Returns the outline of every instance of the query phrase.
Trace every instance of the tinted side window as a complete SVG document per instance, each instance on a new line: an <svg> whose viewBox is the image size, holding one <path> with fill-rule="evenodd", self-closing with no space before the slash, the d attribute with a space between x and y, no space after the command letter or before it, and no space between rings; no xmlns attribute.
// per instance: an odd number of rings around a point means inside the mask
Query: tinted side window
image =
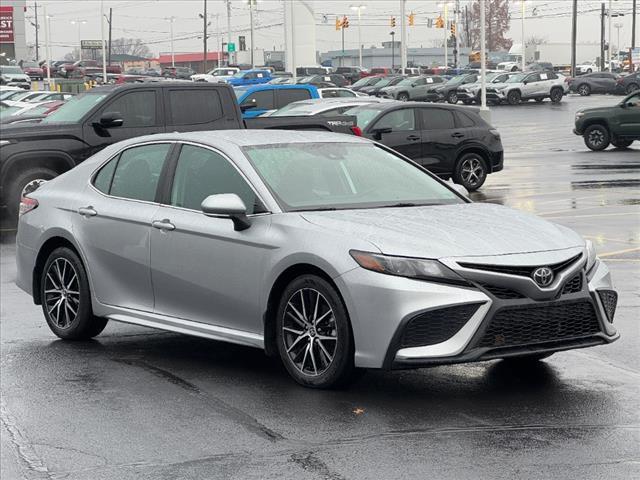
<svg viewBox="0 0 640 480"><path fill-rule="evenodd" d="M264 211L256 195L238 171L221 155L211 150L190 145L183 145L180 154L173 182L171 196L171 205L200 211L202 201L210 195L229 193L236 193L246 205L248 214L256 213Z"/></svg>
<svg viewBox="0 0 640 480"><path fill-rule="evenodd" d="M533 74L524 79L526 80L524 81L531 82L535 82L540 81L540 75L538 74Z"/></svg>
<svg viewBox="0 0 640 480"><path fill-rule="evenodd" d="M306 100L311 98L311 95L309 91L305 89L281 89L276 91L277 99L277 104L276 108L281 108L293 102L301 100Z"/></svg>
<svg viewBox="0 0 640 480"><path fill-rule="evenodd" d="M157 124L156 119L156 95L154 91L137 91L124 94L115 100L109 105L105 109L104 113L119 113L123 121L123 128L130 128L154 126Z"/></svg>
<svg viewBox="0 0 640 480"><path fill-rule="evenodd" d="M251 104L255 99L255 109L264 109L269 110L274 109L274 94L273 90L264 90L255 92L247 97L241 104Z"/></svg>
<svg viewBox="0 0 640 480"><path fill-rule="evenodd" d="M159 178L171 144L165 143L135 147L124 151L119 158L109 193L114 196L125 198L148 201L154 201Z"/></svg>
<svg viewBox="0 0 640 480"><path fill-rule="evenodd" d="M456 122L457 126L462 128L466 128L475 126L475 122L473 120L470 116L463 112L455 112Z"/></svg>
<svg viewBox="0 0 640 480"><path fill-rule="evenodd" d="M391 128L392 132L403 131L408 131L415 130L415 113L413 108L405 108L386 113L374 126L375 129L384 128Z"/></svg>
<svg viewBox="0 0 640 480"><path fill-rule="evenodd" d="M218 91L214 89L202 89L173 89L169 91L170 121L170 125L190 125L207 123L215 121L223 117L223 110Z"/></svg>
<svg viewBox="0 0 640 480"><path fill-rule="evenodd" d="M104 193L108 195L111 184L111 181L117 164L118 156L110 161L105 165L102 168L94 178L93 184L95 188Z"/></svg>
<svg viewBox="0 0 640 480"><path fill-rule="evenodd" d="M439 108L421 108L420 111L423 130L431 130L454 129L455 127L453 114L451 111Z"/></svg>

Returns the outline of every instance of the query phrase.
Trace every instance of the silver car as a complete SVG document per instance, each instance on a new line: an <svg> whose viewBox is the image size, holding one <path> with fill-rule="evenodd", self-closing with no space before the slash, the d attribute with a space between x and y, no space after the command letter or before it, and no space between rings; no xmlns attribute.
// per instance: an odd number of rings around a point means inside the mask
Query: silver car
<svg viewBox="0 0 640 480"><path fill-rule="evenodd" d="M402 368L503 358L535 361L557 351L609 343L619 338L612 323L617 299L606 265L597 259L591 244L569 229L502 206L475 203L416 164L381 145L359 137L319 132L260 130L220 131L164 134L133 139L111 145L72 170L24 194L17 236L17 284L41 306L50 329L62 339L84 339L98 335L110 319L265 349L268 355L278 355L293 378L305 386L324 388L346 383L357 368Z"/></svg>

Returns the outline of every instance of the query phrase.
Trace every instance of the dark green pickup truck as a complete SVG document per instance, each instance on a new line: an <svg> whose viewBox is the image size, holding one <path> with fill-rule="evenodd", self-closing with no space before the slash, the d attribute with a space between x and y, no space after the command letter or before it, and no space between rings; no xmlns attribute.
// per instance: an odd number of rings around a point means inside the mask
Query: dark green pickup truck
<svg viewBox="0 0 640 480"><path fill-rule="evenodd" d="M590 150L598 151L606 149L610 143L619 148L627 148L636 140L640 140L640 91L635 91L626 97L619 104L609 107L602 107L580 110L576 112L574 134L583 136L586 145Z"/></svg>

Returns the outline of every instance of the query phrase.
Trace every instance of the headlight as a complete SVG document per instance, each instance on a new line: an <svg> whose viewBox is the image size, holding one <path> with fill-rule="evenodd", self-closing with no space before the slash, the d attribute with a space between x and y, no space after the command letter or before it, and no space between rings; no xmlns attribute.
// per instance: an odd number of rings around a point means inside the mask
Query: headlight
<svg viewBox="0 0 640 480"><path fill-rule="evenodd" d="M585 244L587 252L587 258L586 267L585 267L588 279L590 280L591 276L595 271L595 267L597 263L597 257L595 249L593 242L589 240L585 240Z"/></svg>
<svg viewBox="0 0 640 480"><path fill-rule="evenodd" d="M429 280L444 283L452 283L460 285L468 285L468 283L460 276L437 260L403 257L397 257L367 252L353 250L349 252L352 257L362 268L380 273L409 278L424 280Z"/></svg>
<svg viewBox="0 0 640 480"><path fill-rule="evenodd" d="M585 113L581 111L577 111L579 112L576 112L575 117L576 120L580 119Z"/></svg>

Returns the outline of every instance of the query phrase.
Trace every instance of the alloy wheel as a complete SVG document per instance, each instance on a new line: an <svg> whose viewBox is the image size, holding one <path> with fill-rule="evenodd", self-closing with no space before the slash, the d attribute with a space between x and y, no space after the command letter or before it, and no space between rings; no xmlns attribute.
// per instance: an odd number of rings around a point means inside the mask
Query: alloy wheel
<svg viewBox="0 0 640 480"><path fill-rule="evenodd" d="M335 356L338 342L337 326L333 310L327 300L318 290L311 288L303 288L295 292L289 299L284 310L282 322L284 345L287 355L296 369L304 375L317 376L325 372L331 365Z"/></svg>
<svg viewBox="0 0 640 480"><path fill-rule="evenodd" d="M603 144L604 140L604 134L601 130L595 129L590 132L589 131L588 139L591 144L595 147L598 147Z"/></svg>
<svg viewBox="0 0 640 480"><path fill-rule="evenodd" d="M477 185L481 181L484 172L484 168L480 160L476 158L468 158L462 163L460 173L461 171L461 176L464 183L472 187Z"/></svg>
<svg viewBox="0 0 640 480"><path fill-rule="evenodd" d="M578 90L578 93L582 96L587 96L589 93L589 87L586 85L581 85Z"/></svg>
<svg viewBox="0 0 640 480"><path fill-rule="evenodd" d="M78 273L69 260L59 257L52 262L46 272L44 289L46 309L50 318L61 329L69 328L77 317L80 304L80 297Z"/></svg>

